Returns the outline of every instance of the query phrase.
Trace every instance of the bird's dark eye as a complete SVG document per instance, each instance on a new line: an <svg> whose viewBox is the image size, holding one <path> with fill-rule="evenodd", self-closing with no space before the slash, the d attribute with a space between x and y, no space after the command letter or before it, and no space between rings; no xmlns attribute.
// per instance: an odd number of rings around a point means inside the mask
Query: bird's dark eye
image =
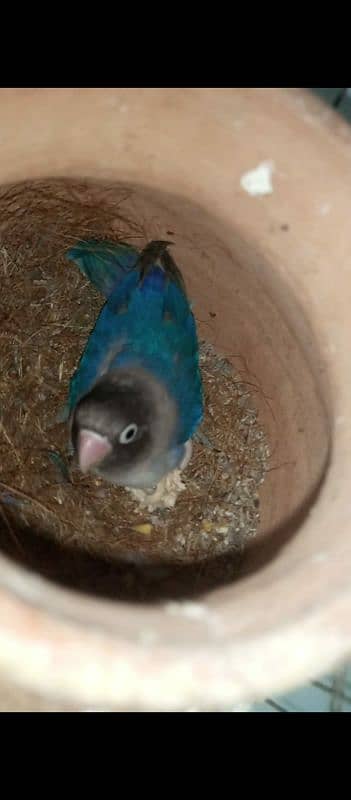
<svg viewBox="0 0 351 800"><path fill-rule="evenodd" d="M135 438L138 432L138 427L135 423L131 423L122 431L119 437L119 442L122 444L128 444L132 442Z"/></svg>

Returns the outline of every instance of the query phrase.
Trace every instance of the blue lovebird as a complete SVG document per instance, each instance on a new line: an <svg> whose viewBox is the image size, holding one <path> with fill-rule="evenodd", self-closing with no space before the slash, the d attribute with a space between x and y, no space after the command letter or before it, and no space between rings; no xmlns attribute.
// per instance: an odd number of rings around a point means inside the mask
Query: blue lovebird
<svg viewBox="0 0 351 800"><path fill-rule="evenodd" d="M131 246L93 241L79 244L67 254L107 298L88 341L76 372L71 380L68 401L73 446L77 453L80 467L83 472L91 471L116 484L134 488L151 489L166 475L177 467L184 468L191 454L190 440L203 417L203 397L196 326L181 273L168 251L168 242L152 241L140 252Z"/></svg>

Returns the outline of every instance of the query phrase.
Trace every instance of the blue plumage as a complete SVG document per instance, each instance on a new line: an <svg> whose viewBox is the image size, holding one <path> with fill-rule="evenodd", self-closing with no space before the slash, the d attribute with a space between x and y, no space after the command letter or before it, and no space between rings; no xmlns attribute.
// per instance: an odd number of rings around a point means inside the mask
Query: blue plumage
<svg viewBox="0 0 351 800"><path fill-rule="evenodd" d="M176 423L169 446L174 449L187 442L191 437L202 419L203 411L202 385L199 364L198 344L195 321L181 275L166 249L167 243L151 243L141 255L135 249L128 246L101 242L81 243L70 251L67 257L77 262L81 270L107 298L88 341L76 372L71 381L69 395L69 410L72 414L81 398L88 395L101 376L107 376L117 370L132 370L139 367L162 384L174 402L176 409ZM157 408L154 413L162 414L162 408Z"/></svg>
<svg viewBox="0 0 351 800"><path fill-rule="evenodd" d="M76 246L67 251L66 256L67 259L76 263L80 270L101 293L106 297L110 295L114 288L136 264L139 256L139 251L131 245L124 243L117 244L109 241L91 240L79 241Z"/></svg>

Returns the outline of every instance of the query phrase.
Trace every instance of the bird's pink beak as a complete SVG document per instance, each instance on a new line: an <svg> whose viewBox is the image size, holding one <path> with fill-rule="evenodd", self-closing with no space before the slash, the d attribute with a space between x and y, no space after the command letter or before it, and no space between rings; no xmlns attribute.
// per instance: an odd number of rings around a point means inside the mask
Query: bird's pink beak
<svg viewBox="0 0 351 800"><path fill-rule="evenodd" d="M87 472L105 458L112 450L112 446L107 437L101 435L93 431L83 429L79 432L78 439L78 456L79 466L83 474Z"/></svg>

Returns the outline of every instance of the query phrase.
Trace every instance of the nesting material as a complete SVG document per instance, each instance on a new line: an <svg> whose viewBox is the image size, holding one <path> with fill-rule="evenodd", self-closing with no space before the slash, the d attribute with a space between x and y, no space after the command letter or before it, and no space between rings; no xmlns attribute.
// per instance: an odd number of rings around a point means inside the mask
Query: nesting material
<svg viewBox="0 0 351 800"><path fill-rule="evenodd" d="M150 512L165 509L171 509L175 506L179 493L184 490L186 487L181 477L181 469L175 469L162 478L156 487L154 491L150 492L144 490L132 488L128 489L137 502L140 508L145 508Z"/></svg>
<svg viewBox="0 0 351 800"><path fill-rule="evenodd" d="M186 487L181 477L182 471L186 469L191 459L192 453L192 444L190 440L185 444L185 454L182 462L179 467L166 475L160 480L154 490L144 490L131 488L127 487L128 490L136 500L141 508L145 508L149 511L174 508L178 496Z"/></svg>
<svg viewBox="0 0 351 800"><path fill-rule="evenodd" d="M134 590L129 566L203 564L226 554L241 554L247 540L255 535L259 521L259 488L267 471L268 445L260 425L248 385L209 343L201 342L201 364L205 396L205 415L203 424L194 442L192 458L182 473L173 474L163 488L164 508L157 508L149 499L79 472L70 453L67 425L57 422L57 414L65 402L70 378L104 300L63 255L69 246L82 236L128 240L140 247L153 235L122 214L123 202L122 192L101 195L101 188L55 181L10 188L0 195L0 270L2 293L0 397L0 546L29 566L79 588L88 584L79 571L86 556L101 559L92 566L89 588L106 593L117 596ZM168 590L170 572L161 570L147 575ZM167 231L157 230L158 238L167 236ZM55 542L54 552L44 545Z"/></svg>

